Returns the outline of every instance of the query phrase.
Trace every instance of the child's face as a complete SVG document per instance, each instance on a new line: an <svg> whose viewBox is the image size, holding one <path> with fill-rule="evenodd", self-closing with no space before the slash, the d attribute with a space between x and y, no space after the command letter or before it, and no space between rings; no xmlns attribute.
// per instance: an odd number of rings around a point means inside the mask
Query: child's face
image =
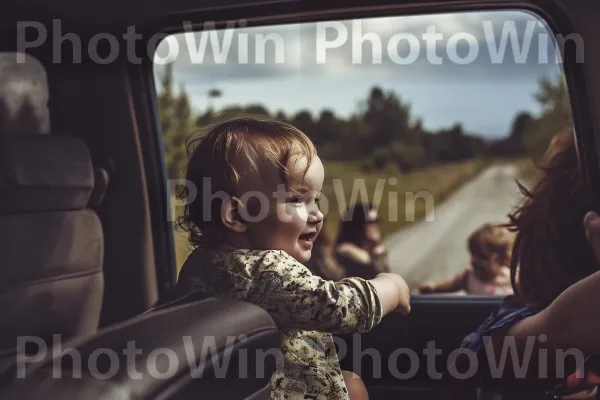
<svg viewBox="0 0 600 400"><path fill-rule="evenodd" d="M479 258L472 256L471 259L471 264L476 274L480 279L485 280L492 280L500 274L502 267L503 269L504 264L500 262L500 258L497 254L493 254L488 260L480 260Z"/></svg>
<svg viewBox="0 0 600 400"><path fill-rule="evenodd" d="M302 264L310 260L314 241L322 228L323 222L323 216L318 204L318 200L324 179L324 170L322 162L318 157L314 157L311 164L303 177L307 162L305 158L293 160L288 166L290 173L290 184L287 190L283 190L275 196L268 192L269 204L269 209L266 217L248 225L247 240L256 249L283 250Z"/></svg>

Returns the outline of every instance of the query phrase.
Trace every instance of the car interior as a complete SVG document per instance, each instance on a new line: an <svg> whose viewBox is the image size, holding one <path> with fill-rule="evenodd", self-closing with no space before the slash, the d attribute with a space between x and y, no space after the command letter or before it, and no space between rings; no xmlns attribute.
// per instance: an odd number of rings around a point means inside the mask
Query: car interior
<svg viewBox="0 0 600 400"><path fill-rule="evenodd" d="M27 80L19 74L19 67L38 71L28 85L44 86L48 96L32 107L20 123L12 121L5 105L0 114L0 312L5 321L0 334L0 394L1 398L190 399L270 399L270 379L276 368L276 359L264 355L279 345L282 335L267 312L254 305L227 300L167 297L177 278L163 146L158 118L152 56L157 43L149 38L183 31L185 20L200 29L204 21L217 21L217 27L242 18L251 26L383 16L512 9L530 12L544 20L555 34L579 33L585 40L584 62L576 62L574 43L565 43L563 67L570 98L581 166L595 204L600 204L600 167L597 141L600 113L594 111L600 103L600 48L590 43L600 35L600 3L592 0L439 0L322 2L289 0L188 1L130 1L18 0L0 4L0 51L7 59L0 81L6 87ZM435 361L436 370L445 371L449 355L503 300L490 296L452 297L433 295L413 297L410 316L388 315L371 333L338 337L347 350L340 360L343 369L352 370L363 377L370 399L426 399L435 397L439 381L428 374L425 350L433 340L442 351ZM400 372L408 372L416 363L418 370L407 378L384 369L373 371L378 355L387 361L392 354ZM132 26L141 37L127 52L124 36ZM126 349L132 340L142 351L140 357L129 357ZM418 361L394 352L401 347L416 351ZM118 39L99 42L98 32ZM88 52L90 45L98 46L101 57ZM64 355L56 348L78 350ZM48 123L44 122L42 109L47 109ZM223 369L223 359L233 360ZM250 366L242 373L239 364ZM132 52L139 62L130 61Z"/></svg>

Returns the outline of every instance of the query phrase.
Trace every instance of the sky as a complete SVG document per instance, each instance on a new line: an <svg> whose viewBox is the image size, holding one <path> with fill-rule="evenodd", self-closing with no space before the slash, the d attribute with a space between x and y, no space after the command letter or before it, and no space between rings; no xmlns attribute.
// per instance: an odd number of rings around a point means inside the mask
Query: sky
<svg viewBox="0 0 600 400"><path fill-rule="evenodd" d="M172 63L176 87L184 86L196 111L205 111L210 104L217 109L232 105L261 104L273 112L281 110L289 115L306 109L317 115L324 109L332 110L338 117L346 117L359 111L360 101L367 98L370 88L377 85L387 91L393 91L406 103L410 104L413 120L422 119L425 128L437 131L460 122L466 131L493 138L507 135L516 112L528 111L535 115L541 111L534 97L540 77L555 77L563 73L557 57L555 41L546 25L532 13L519 11L492 11L483 13L463 13L377 18L246 28L239 21L229 29L218 31L192 32L177 34L161 42L155 55L155 76L159 76L167 63ZM222 97L210 100L206 94L213 88L221 89Z"/></svg>

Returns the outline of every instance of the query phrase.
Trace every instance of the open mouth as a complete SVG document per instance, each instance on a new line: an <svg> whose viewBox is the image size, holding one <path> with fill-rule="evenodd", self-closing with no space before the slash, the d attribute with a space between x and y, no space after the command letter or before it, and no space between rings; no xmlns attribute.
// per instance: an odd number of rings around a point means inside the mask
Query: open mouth
<svg viewBox="0 0 600 400"><path fill-rule="evenodd" d="M313 243L317 236L317 233L315 232L311 232L313 233L309 233L303 234L299 236L299 240L308 243Z"/></svg>

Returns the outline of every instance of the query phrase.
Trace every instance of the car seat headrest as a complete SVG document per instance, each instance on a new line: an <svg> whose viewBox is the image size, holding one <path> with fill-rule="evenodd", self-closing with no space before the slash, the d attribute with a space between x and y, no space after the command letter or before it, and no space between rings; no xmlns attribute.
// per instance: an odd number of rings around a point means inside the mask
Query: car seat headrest
<svg viewBox="0 0 600 400"><path fill-rule="evenodd" d="M0 135L0 213L7 213L74 210L87 208L94 187L94 172L91 158L88 148L82 140L76 137L57 135Z"/></svg>

